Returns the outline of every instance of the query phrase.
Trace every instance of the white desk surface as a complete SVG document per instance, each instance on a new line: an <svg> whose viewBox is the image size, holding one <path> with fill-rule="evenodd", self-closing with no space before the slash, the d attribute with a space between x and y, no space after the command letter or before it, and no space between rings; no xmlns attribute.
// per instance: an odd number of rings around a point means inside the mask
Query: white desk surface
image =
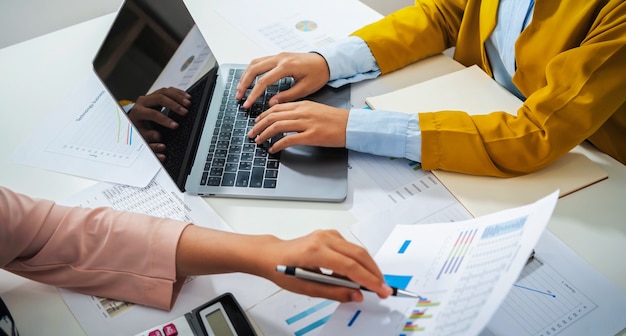
<svg viewBox="0 0 626 336"><path fill-rule="evenodd" d="M0 184L33 197L61 200L97 182L85 179L15 164L9 159L13 152L41 122L45 115L59 106L74 88L91 70L91 61L115 15L111 14L5 48L0 50L0 95L3 107L3 121L0 126L3 144L0 148ZM626 292L626 270L622 258L626 253L626 208L623 203L626 193L626 166L584 144L581 150L608 172L608 179L560 199L548 228L596 269ZM356 220L341 204L279 201L243 200L212 198L206 201L237 231L248 233L271 233L283 238L300 236L319 228L335 228L351 240L356 241L348 227ZM0 293L10 307L22 334L31 335L49 333L75 335L84 333L66 306L55 288L23 279L1 270L0 275ZM230 25L210 8L221 1L186 0L220 63L245 63L264 54L263 50L236 29L219 29L219 34L207 34L214 28ZM355 86L361 94L374 95L409 85L421 76L437 76L441 70L434 64L417 73L418 66L413 66L375 80ZM269 218L278 211L281 215L278 220ZM240 43L228 43L234 39Z"/></svg>

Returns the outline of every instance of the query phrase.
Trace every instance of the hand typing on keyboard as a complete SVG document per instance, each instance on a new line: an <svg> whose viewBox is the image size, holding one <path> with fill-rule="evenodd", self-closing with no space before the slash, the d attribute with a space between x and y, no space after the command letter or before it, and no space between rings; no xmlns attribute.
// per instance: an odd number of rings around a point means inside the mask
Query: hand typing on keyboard
<svg viewBox="0 0 626 336"><path fill-rule="evenodd" d="M282 53L278 55L260 58L252 61L240 78L236 88L236 99L243 100L242 106L248 110L258 98L263 95L266 89L281 79L291 77L294 81L294 85L290 88L278 93L269 100L269 107L279 103L294 101L307 96L317 91L325 85L328 81L330 76L328 66L325 60L321 55L314 53L306 53L302 54L290 53ZM306 68L307 72L299 71Z"/></svg>
<svg viewBox="0 0 626 336"><path fill-rule="evenodd" d="M273 144L277 142L285 136L283 133L279 133L279 134L267 139L263 142L259 144L262 147L266 150L269 150L273 145Z"/></svg>
<svg viewBox="0 0 626 336"><path fill-rule="evenodd" d="M269 100L269 108L258 115L254 127L248 132L248 136L258 144L265 144L269 139L281 134L294 133L275 141L270 141L271 147L268 151L274 154L288 147L296 145L306 145L330 147L345 147L346 131L349 111L343 109L308 101L292 102L298 99L305 97L317 91L327 83L330 75L327 63L321 55L314 53L281 53L274 56L265 57L253 60L240 78L237 87L236 98L243 102L242 107L247 109L253 107L255 102L263 95L265 90L274 83L285 78L293 78L293 87L275 94Z"/></svg>
<svg viewBox="0 0 626 336"><path fill-rule="evenodd" d="M272 143L269 152L273 154L291 146L300 145L305 145L329 147L345 147L346 139L346 133L349 111L334 107L310 101L299 101L301 102L285 103L275 105L257 117L254 125L247 135L260 145L269 139L281 134L295 132Z"/></svg>

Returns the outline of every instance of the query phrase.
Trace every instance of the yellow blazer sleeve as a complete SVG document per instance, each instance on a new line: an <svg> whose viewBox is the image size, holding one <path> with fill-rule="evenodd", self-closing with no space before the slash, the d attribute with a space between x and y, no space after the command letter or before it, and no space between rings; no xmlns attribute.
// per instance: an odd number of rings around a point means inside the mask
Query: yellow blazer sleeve
<svg viewBox="0 0 626 336"><path fill-rule="evenodd" d="M404 8L391 14L380 20L355 31L352 35L360 37L366 42L377 62L382 74L387 73L429 56L440 53L450 47L455 45L456 38L461 22L466 0L422 0L416 1L415 5Z"/></svg>
<svg viewBox="0 0 626 336"><path fill-rule="evenodd" d="M593 142L594 134L601 133L619 147L624 156L626 139L626 4L622 1L609 1L609 3L576 10L558 10L559 3L538 2L531 24L518 39L516 50L519 69L512 80L528 98L518 112L517 117L502 113L474 116L458 111L420 113L419 120L422 133L422 166L426 169L440 169L480 175L511 176L532 172L549 164L588 138Z"/></svg>

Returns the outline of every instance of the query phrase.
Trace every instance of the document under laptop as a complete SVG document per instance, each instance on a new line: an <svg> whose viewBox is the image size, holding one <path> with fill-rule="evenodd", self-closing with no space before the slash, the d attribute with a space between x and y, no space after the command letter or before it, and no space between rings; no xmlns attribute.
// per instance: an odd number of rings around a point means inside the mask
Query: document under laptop
<svg viewBox="0 0 626 336"><path fill-rule="evenodd" d="M176 130L171 130L152 122L134 120L137 130L149 128L160 133L160 142L166 145L164 168L182 191L204 196L214 196L339 202L345 199L347 192L347 150L304 146L294 146L272 156L267 150L278 137L260 146L246 135L254 123L254 118L268 107L263 105L276 93L293 85L293 79L285 78L276 83L248 110L244 110L235 98L235 88L247 64L218 64L211 51L182 0L127 0L122 5L112 26L93 61L94 70L107 89L118 102L134 102L137 98L162 88L177 87L191 94L192 105L185 117L166 110L161 111L180 124ZM326 87L305 99L343 108L350 108L350 87L337 89ZM153 107L162 110L160 106Z"/></svg>

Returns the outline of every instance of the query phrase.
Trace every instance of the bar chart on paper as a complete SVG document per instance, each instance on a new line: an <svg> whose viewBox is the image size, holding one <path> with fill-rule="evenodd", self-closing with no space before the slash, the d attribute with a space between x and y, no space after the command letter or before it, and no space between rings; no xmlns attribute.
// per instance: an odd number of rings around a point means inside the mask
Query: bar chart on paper
<svg viewBox="0 0 626 336"><path fill-rule="evenodd" d="M132 125L114 100L102 90L88 107L70 123L66 125L63 131L46 147L46 151L81 159L125 167L130 167L139 155L144 145Z"/></svg>
<svg viewBox="0 0 626 336"><path fill-rule="evenodd" d="M326 322L339 304L338 302L330 300L310 297L289 292L283 290L268 298L249 310L250 314L255 321L259 326L265 335L304 336L313 336L318 335L321 328Z"/></svg>
<svg viewBox="0 0 626 336"><path fill-rule="evenodd" d="M385 193L386 202L393 204L401 202L412 197L417 194L422 193L440 184L436 177L429 172L422 171L419 163L405 159L401 159L378 156L356 152L350 152L349 168L356 171L365 172L376 186Z"/></svg>
<svg viewBox="0 0 626 336"><path fill-rule="evenodd" d="M479 314L482 307L494 289L503 272L505 272L515 251L519 248L519 241L527 217L521 217L487 227L479 233L477 228L470 227L460 231L444 261L436 274L429 275L430 282L427 287L437 288L438 286L435 282L443 281L447 275L456 275L460 268L465 268L458 281L450 288L448 300L445 309L439 316L435 326L436 334L450 334L461 333L469 328L474 320Z"/></svg>
<svg viewBox="0 0 626 336"><path fill-rule="evenodd" d="M430 320L434 317L428 307L434 307L439 306L439 302L432 301L427 298L420 298L413 309L412 309L407 317L407 321L402 328L402 333L399 335L406 335L407 332L421 332L427 329L420 323L426 320Z"/></svg>
<svg viewBox="0 0 626 336"><path fill-rule="evenodd" d="M351 151L349 155L349 168L348 172L349 186L349 195L345 205L359 221L366 222L383 223L391 221L398 223L430 223L442 221L450 221L467 219L471 216L446 188L440 182L431 172L422 170L418 163L405 159L398 159L362 153ZM369 229L365 228L365 235Z"/></svg>
<svg viewBox="0 0 626 336"><path fill-rule="evenodd" d="M542 218L520 211L512 211L510 216L497 215L449 224L397 225L376 254L376 259L385 275L386 282L397 287L412 291L420 295L419 299L391 298L384 300L367 300L362 303L341 304L321 331L336 334L359 334L413 336L420 335L460 335L480 333L519 274L512 269L521 269L534 245L532 237L538 237L547 222L548 215L544 212ZM552 205L556 203L556 194L551 195ZM520 283L519 286L529 287L530 284Z"/></svg>
<svg viewBox="0 0 626 336"><path fill-rule="evenodd" d="M375 252L396 224L416 224L454 222L470 219L471 215L463 206L431 172L422 170L418 163L405 159L396 159L351 151L349 157L349 168L348 172L349 186L349 195L344 204L359 221L351 226L352 233L366 246Z"/></svg>

